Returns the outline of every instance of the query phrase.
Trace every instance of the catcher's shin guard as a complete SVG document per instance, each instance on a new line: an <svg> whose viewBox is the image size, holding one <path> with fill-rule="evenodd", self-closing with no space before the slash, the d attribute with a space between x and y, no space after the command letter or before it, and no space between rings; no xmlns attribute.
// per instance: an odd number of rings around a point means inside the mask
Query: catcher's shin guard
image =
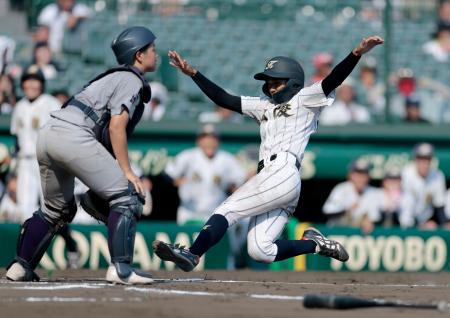
<svg viewBox="0 0 450 318"><path fill-rule="evenodd" d="M18 239L15 261L8 267L7 278L11 280L28 281L40 280L33 271L34 271L57 231L59 230L59 225L53 225L45 219L40 209L34 213L32 217L26 220L23 224Z"/></svg>
<svg viewBox="0 0 450 318"><path fill-rule="evenodd" d="M139 199L138 196L132 193L125 202L120 202L112 206L108 219L108 245L111 257L111 261L115 266L117 273L120 278L125 278L130 276L134 272L131 266L133 258L134 246L137 222L142 213L142 204Z"/></svg>

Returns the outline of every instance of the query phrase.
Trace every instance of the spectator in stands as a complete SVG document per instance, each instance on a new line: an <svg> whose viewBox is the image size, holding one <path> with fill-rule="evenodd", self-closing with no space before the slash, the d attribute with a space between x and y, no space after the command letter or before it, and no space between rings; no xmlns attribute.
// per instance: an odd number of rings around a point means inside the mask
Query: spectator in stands
<svg viewBox="0 0 450 318"><path fill-rule="evenodd" d="M410 195L402 190L401 183L401 173L400 169L391 168L387 170L382 181L382 187L375 189L362 198L360 212L361 227L364 233L371 233L375 225L383 227L400 226L404 228L414 226L415 222L413 215L414 201Z"/></svg>
<svg viewBox="0 0 450 318"><path fill-rule="evenodd" d="M0 114L10 114L12 111L16 103L16 95L14 82L13 78L9 75L0 75Z"/></svg>
<svg viewBox="0 0 450 318"><path fill-rule="evenodd" d="M406 117L405 108L405 99L413 94L420 100L421 112L422 116L431 123L442 123L445 119L443 115L445 111L445 105L449 103L450 99L450 90L446 85L434 79L423 77L417 78L412 70L408 68L402 68L397 71L395 75L391 76L391 84L397 87L397 92L392 98L390 111L392 116L398 120L402 120Z"/></svg>
<svg viewBox="0 0 450 318"><path fill-rule="evenodd" d="M441 0L438 9L438 15L439 21L450 22L450 0Z"/></svg>
<svg viewBox="0 0 450 318"><path fill-rule="evenodd" d="M58 98L59 103L62 105L70 98L69 94L66 90L62 89L63 90L59 90L53 91L52 96L54 96L57 100Z"/></svg>
<svg viewBox="0 0 450 318"><path fill-rule="evenodd" d="M7 178L6 182L7 182L6 190L1 199L0 204L0 221L4 221L16 223L21 223L23 217L20 209L17 203L17 178L14 174L10 174Z"/></svg>
<svg viewBox="0 0 450 318"><path fill-rule="evenodd" d="M362 63L360 68L359 79L357 90L359 99L363 105L367 105L372 115L377 118L381 118L384 116L385 100L385 87L383 83L377 79L378 71L377 72L376 60L369 56Z"/></svg>
<svg viewBox="0 0 450 318"><path fill-rule="evenodd" d="M351 78L347 78L337 90L337 98L334 104L324 109L320 118L320 123L324 125L345 125L349 123L368 123L372 120L370 114L366 107L355 102L354 82Z"/></svg>
<svg viewBox="0 0 450 318"><path fill-rule="evenodd" d="M92 10L84 4L76 3L76 0L56 0L55 3L47 5L40 14L38 18L38 23L49 27L49 42L51 50L55 53L60 53L62 48L62 40L66 31L74 31L78 26L81 21L92 16Z"/></svg>
<svg viewBox="0 0 450 318"><path fill-rule="evenodd" d="M415 94L413 94L405 98L405 113L406 115L404 119L404 122L409 123L428 123L430 122L422 117L421 118L420 107L420 101L419 97Z"/></svg>
<svg viewBox="0 0 450 318"><path fill-rule="evenodd" d="M312 77L309 82L311 84L322 80L332 71L333 61L333 57L330 53L326 52L322 52L317 54L313 57L313 65L315 69L314 73Z"/></svg>
<svg viewBox="0 0 450 318"><path fill-rule="evenodd" d="M424 44L423 49L425 53L431 55L434 59L434 60L438 62L445 63L449 61L450 47L450 22L446 21L441 21L437 24L435 33L433 35L434 39Z"/></svg>
<svg viewBox="0 0 450 318"><path fill-rule="evenodd" d="M416 224L425 229L433 229L440 225L446 225L448 221L444 207L445 203L446 187L444 174L439 170L432 166L432 160L434 157L434 147L428 143L419 143L414 147L413 152L414 157L413 162L405 167L402 172L402 186L405 192L414 198L414 209L413 214Z"/></svg>
<svg viewBox="0 0 450 318"><path fill-rule="evenodd" d="M364 197L370 194L375 189L368 184L370 179L369 174L370 165L363 159L357 159L350 163L347 177L347 181L340 183L333 188L323 207L323 212L328 218L328 224L333 225L340 224L344 225L361 226L361 217L366 213L361 209L365 207L361 203Z"/></svg>
<svg viewBox="0 0 450 318"><path fill-rule="evenodd" d="M151 81L150 84L152 92L152 96L150 102L145 109L142 117L144 120L159 121L163 118L166 110L166 106L169 100L168 90L163 84L155 81Z"/></svg>
<svg viewBox="0 0 450 318"><path fill-rule="evenodd" d="M53 60L52 53L49 46L46 42L40 42L35 44L33 55L33 59L32 63L26 70L26 72L31 73L35 73L39 71L43 74L46 80L54 79L58 76L59 69L58 65Z"/></svg>

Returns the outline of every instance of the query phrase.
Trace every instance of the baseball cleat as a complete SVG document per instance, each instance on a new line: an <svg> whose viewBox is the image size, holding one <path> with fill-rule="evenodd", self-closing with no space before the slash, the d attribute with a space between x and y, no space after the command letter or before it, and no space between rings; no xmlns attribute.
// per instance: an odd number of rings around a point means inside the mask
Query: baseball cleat
<svg viewBox="0 0 450 318"><path fill-rule="evenodd" d="M39 276L33 271L29 269L27 269L19 263L17 262L12 263L7 269L6 278L9 280L13 281L30 282L36 282L40 280Z"/></svg>
<svg viewBox="0 0 450 318"><path fill-rule="evenodd" d="M199 256L192 254L188 249L183 246L180 246L180 244L168 244L161 241L153 241L153 250L156 255L164 261L169 261L173 262L181 269L186 272L192 271L199 262Z"/></svg>
<svg viewBox="0 0 450 318"><path fill-rule="evenodd" d="M349 258L349 256L344 247L338 242L327 238L316 229L311 227L309 227L304 231L302 239L311 240L317 244L316 249L317 254L333 258L338 260L342 262L346 262Z"/></svg>
<svg viewBox="0 0 450 318"><path fill-rule="evenodd" d="M125 278L121 278L118 273L116 267L113 265L109 265L106 275L106 281L117 284L130 285L151 284L155 281L151 278L151 274L141 271L133 269L133 270L129 276Z"/></svg>

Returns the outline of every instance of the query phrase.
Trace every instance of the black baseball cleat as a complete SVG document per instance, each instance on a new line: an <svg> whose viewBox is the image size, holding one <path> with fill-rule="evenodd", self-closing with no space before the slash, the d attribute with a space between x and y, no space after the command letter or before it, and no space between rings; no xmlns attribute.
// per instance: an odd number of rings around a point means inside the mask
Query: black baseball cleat
<svg viewBox="0 0 450 318"><path fill-rule="evenodd" d="M333 258L338 260L342 262L346 262L349 258L348 254L344 247L338 242L327 238L316 229L311 227L309 227L304 231L302 239L311 240L317 244L316 251L317 254Z"/></svg>
<svg viewBox="0 0 450 318"><path fill-rule="evenodd" d="M186 272L192 271L199 262L199 256L192 254L188 249L183 246L180 246L180 244L170 244L155 240L152 245L154 253L160 258L164 261L169 261L173 262L181 269Z"/></svg>

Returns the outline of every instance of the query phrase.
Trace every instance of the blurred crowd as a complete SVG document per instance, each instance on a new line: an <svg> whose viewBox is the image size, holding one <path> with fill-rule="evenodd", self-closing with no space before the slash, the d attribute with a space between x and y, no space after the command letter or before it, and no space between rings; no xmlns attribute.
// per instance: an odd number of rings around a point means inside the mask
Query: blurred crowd
<svg viewBox="0 0 450 318"><path fill-rule="evenodd" d="M56 0L40 12L37 25L33 27L31 39L33 47L28 65L15 64L14 53L16 44L13 38L0 35L0 114L11 115L10 133L17 138L12 154L5 146L0 144L0 220L11 222L21 222L27 218L25 211L34 211L40 200L39 173L37 168L35 148L37 130L44 125L51 111L60 108L69 97L68 88L47 92L46 81L57 81L63 69L58 61L64 58L62 42L66 32L75 32L86 21L93 18L95 13L91 8L74 0ZM413 151L413 162L401 170L387 170L379 189L370 186L369 165L359 158L350 164L348 170L348 180L336 186L323 206L323 213L327 215L329 225L340 224L359 226L368 233L377 225L384 226L419 227L429 229L447 225L450 218L450 192L446 190L445 178L442 172L435 167L435 154L432 144L418 144ZM165 174L178 190L181 201L176 222L183 224L190 222L204 222L211 211L251 175L241 165L232 155L220 149L220 136L210 123L226 122L241 123L242 117L215 104L210 111L202 112L199 116L199 122L207 125L198 133L196 148L184 151L174 158L166 168ZM320 125L346 125L353 122L362 124L383 122L387 111L385 95L387 87L379 75L380 64L371 56L361 61L359 69L337 89L335 105L323 110ZM394 90L389 111L393 119L402 123L437 124L450 121L450 89L448 83L443 83L403 67L390 75L389 86ZM423 44L423 52L432 60L449 69L450 57L450 0L441 0L437 11L436 28L430 40ZM162 83L151 81L152 99L143 116L144 120L153 121L164 120L170 94ZM330 73L335 63L334 57L330 53L322 52L313 56L312 62L316 72L306 81L310 84L321 80ZM245 232L237 225L235 238ZM80 195L86 189L79 183L77 190ZM146 182L150 199L151 183L147 177ZM150 213L152 203L148 201L146 213Z"/></svg>
<svg viewBox="0 0 450 318"><path fill-rule="evenodd" d="M450 228L450 190L446 189L445 177L442 171L436 168L434 146L428 143L418 143L413 150L411 163L401 168L387 169L381 182L381 187L377 188L371 186L369 172L371 168L369 163L361 158L350 163L348 169L347 180L335 186L323 206L323 213L327 215L327 225L342 225L359 227L366 233L370 233L376 226L387 227L398 226L403 228L418 227L422 229L435 229L439 227Z"/></svg>
<svg viewBox="0 0 450 318"><path fill-rule="evenodd" d="M358 70L336 91L336 103L324 111L319 124L326 125L345 125L349 123L383 123L388 117L391 121L407 123L438 124L450 122L450 90L449 83L443 83L425 74L416 74L413 69L404 68L395 70L390 74L388 86L391 96L389 110L386 109L386 84L380 76L381 62L369 56L360 63ZM66 33L77 33L84 22L95 18L95 10L75 0L55 0L55 2L44 7L37 18L37 24L32 28L31 44L32 50L29 63L25 65L16 63L14 57L16 44L14 39L0 34L0 114L10 114L22 93L17 88L21 75L27 72L42 72L46 80L57 81L67 62L61 46ZM450 40L450 0L438 0L435 29L429 41L423 44L423 53L430 58L428 63L439 63L444 68L449 68ZM168 91L162 83L153 82L152 87L154 98L149 109L144 116L145 120L158 121L166 117L166 108L170 103ZM327 52L321 52L311 58L315 71L306 82L310 84L326 77L335 64L334 56ZM242 118L211 104L211 111L204 112L199 115L200 122L217 122L221 121L240 122ZM371 7L365 2L361 13L366 21L370 21L377 17L367 13L367 8L377 8L377 1L373 1ZM162 8L183 7L178 1L171 1L166 4L155 5L156 12ZM65 88L49 92L64 101L70 88Z"/></svg>

